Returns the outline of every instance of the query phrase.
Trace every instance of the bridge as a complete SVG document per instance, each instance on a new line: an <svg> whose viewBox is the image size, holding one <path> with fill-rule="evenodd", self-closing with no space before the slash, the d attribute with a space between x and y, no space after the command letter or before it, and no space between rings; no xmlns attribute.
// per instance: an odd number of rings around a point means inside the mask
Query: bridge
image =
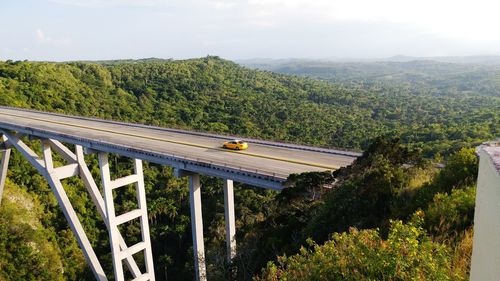
<svg viewBox="0 0 500 281"><path fill-rule="evenodd" d="M97 280L104 281L107 277L62 186L61 180L75 176L81 177L108 230L113 263L115 281L124 280L123 262L136 280L155 280L142 165L142 160L173 167L176 177L189 177L190 202L194 259L196 280L206 280L200 186L200 174L223 179L226 230L227 256L229 264L236 253L233 181L258 187L282 191L290 174L317 171L334 170L352 163L359 153L251 139L241 139L250 143L249 149L244 151L234 151L221 148L222 142L235 137L120 122L7 107L0 107L0 132L2 139L2 157L0 165L0 200L5 181L11 149L17 149L47 180ZM138 208L123 214L116 214L113 199L113 190L133 183L136 188ZM110 173L108 158L109 152L131 158L134 162L134 174L114 179ZM127 245L117 226L134 220L140 220L142 237L142 242L134 245ZM84 154L98 154L101 180L100 186L96 183L85 161ZM23 141L22 137L40 140L42 145L41 157ZM139 269L133 255L144 252L145 272ZM55 168L52 158L54 152L59 154L68 164Z"/></svg>

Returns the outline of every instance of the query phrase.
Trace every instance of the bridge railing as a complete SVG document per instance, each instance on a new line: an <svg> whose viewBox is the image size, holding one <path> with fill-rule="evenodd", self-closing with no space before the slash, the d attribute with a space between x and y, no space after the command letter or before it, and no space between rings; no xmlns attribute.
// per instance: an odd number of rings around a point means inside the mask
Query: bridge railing
<svg viewBox="0 0 500 281"><path fill-rule="evenodd" d="M196 172L202 172L197 169L202 169L203 174L218 176L217 171L224 172L230 175L244 176L248 179L262 180L255 186L261 186L273 189L280 189L282 183L286 181L288 175L284 174L274 173L259 169L250 169L236 165L227 165L226 163L214 161L207 158L198 157L196 158L178 154L166 153L162 153L145 149L134 145L117 145L102 139L89 139L43 129L34 129L18 125L14 125L0 121L0 128L17 132L41 138L55 139L66 143L80 145L86 148L98 151L104 151L121 155L133 158L138 158L149 162L161 164ZM252 185L252 181L244 180L240 181ZM277 183L273 185L264 184L265 181Z"/></svg>
<svg viewBox="0 0 500 281"><path fill-rule="evenodd" d="M269 141L253 137L252 138L232 135L228 134L214 134L192 129L193 130L188 130L177 128L167 128L138 123L128 122L123 122L106 119L102 119L90 117L68 115L63 113L45 112L40 110L19 108L7 106L0 106L0 108L12 109L17 111L34 112L55 116L64 117L70 117L74 119L103 122L110 124L122 125L132 127L144 128L167 132L171 132L184 134L214 138L223 140L236 139L240 139L250 143L257 144L300 150L347 156L358 157L362 155L362 152L340 148L315 147L306 145L289 142L282 140L278 142Z"/></svg>

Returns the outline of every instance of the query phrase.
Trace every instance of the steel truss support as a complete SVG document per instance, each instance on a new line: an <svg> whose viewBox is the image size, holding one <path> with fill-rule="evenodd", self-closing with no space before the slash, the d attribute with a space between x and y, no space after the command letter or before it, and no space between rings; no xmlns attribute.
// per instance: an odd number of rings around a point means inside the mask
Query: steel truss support
<svg viewBox="0 0 500 281"><path fill-rule="evenodd" d="M80 170L80 175L91 197L108 229L108 233L110 231L109 224L106 211L104 205L105 205L104 200L97 185L94 180L85 162L83 148L82 146L77 145L75 146L76 154L76 158L79 164ZM142 274L133 257L129 256L125 260L127 266L132 273L135 279L136 278L142 275ZM118 237L121 250L127 249L128 247L124 239L120 233L118 233Z"/></svg>
<svg viewBox="0 0 500 281"><path fill-rule="evenodd" d="M106 218L109 229L109 234L113 259L113 264L116 281L124 281L124 275L122 261L130 258L133 259L133 255L143 250L146 268L146 272L140 276L136 276L135 280L155 280L151 244L150 238L144 182L142 165L142 161L138 159L134 159L134 166L135 174L113 180L111 180L107 153L99 152L99 162L104 192L104 200L107 217ZM135 184L138 204L138 208L123 214L116 216L115 209L113 198L113 190L130 184ZM132 246L123 248L121 244L122 239L119 231L118 226L135 219L140 219L142 237L142 241Z"/></svg>
<svg viewBox="0 0 500 281"><path fill-rule="evenodd" d="M47 180L71 228L77 239L79 245L83 252L85 257L97 280L104 281L108 280L97 257L91 245L62 185L61 180L70 176L76 174L76 164L72 163L66 166L54 168L52 160L52 156L50 146L47 140L42 140L43 148L43 158L40 157L15 135L11 135L4 132L4 137L7 138L8 143L20 151L23 155Z"/></svg>
<svg viewBox="0 0 500 281"><path fill-rule="evenodd" d="M66 218L97 280L102 281L108 280L97 257L71 204L62 185L61 180L73 176L80 176L107 228L109 233L114 268L115 280L124 281L123 260L136 281L141 280L155 280L147 211L142 163L141 159L134 159L134 174L113 180L111 178L107 153L98 152L104 198L102 195L84 159L84 147L75 144L75 153L58 141L49 139L42 139L43 157L40 157L15 135L10 133L0 131L6 147L0 147L2 154L0 165L0 200L2 194L10 153L10 146L18 149L29 162L46 178L61 207ZM199 174L181 170L176 170L177 177L188 176L189 180L191 219L196 280L205 281L206 275L201 198L201 187ZM224 179L224 196L227 248L227 258L229 265L236 254L234 202L233 180ZM138 209L116 216L112 190L135 183ZM140 219L142 237L142 241L132 246L128 247L117 226L135 219ZM52 150L57 151L68 164L61 167L54 167L52 159ZM146 272L142 273L132 255L142 251L144 255Z"/></svg>
<svg viewBox="0 0 500 281"><path fill-rule="evenodd" d="M117 217L109 212L112 202L112 197L103 198L89 170L84 158L83 147L76 145L74 153L58 141L49 139L42 139L43 157L40 157L15 135L1 131L5 144L19 150L23 155L47 180L75 236L83 253L97 280L102 281L108 280L97 257L71 204L62 185L61 180L73 176L80 176L83 182L105 223L110 234L110 240L114 262L118 252L119 264L119 269L115 265L115 280L124 280L122 263L124 259L135 280L155 280L148 224L144 184L142 170L142 164L141 160L135 160L135 174L130 176L112 181L108 180L104 184L104 178L109 179L109 167L101 167L101 171L107 170L108 177L101 175L103 179L103 188L105 193L114 188L132 183L136 183L139 209L140 215L133 211ZM117 225L127 221L132 215L134 219L140 217L143 242L128 248L122 235L118 231ZM132 255L140 250L144 250L146 273L142 274ZM67 161L67 165L55 168L52 159L52 149L56 151ZM8 154L3 152L0 167L0 181L4 175L3 171L8 163ZM121 276L116 274L121 272Z"/></svg>
<svg viewBox="0 0 500 281"><path fill-rule="evenodd" d="M0 151L2 154L0 165L0 205L1 203L2 198L3 194L3 191L7 174L8 166L10 157L11 149L7 147L5 142L1 144L4 146L0 148ZM2 139L4 138L2 135Z"/></svg>

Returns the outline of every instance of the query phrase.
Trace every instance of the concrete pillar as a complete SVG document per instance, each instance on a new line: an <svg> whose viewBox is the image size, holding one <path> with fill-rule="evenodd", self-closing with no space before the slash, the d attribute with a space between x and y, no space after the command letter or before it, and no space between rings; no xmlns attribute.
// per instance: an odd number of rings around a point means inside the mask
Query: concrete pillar
<svg viewBox="0 0 500 281"><path fill-rule="evenodd" d="M224 197L225 217L226 233L227 255L227 259L229 265L232 261L236 254L235 222L234 199L233 185L233 181L225 178L224 183Z"/></svg>
<svg viewBox="0 0 500 281"><path fill-rule="evenodd" d="M195 277L197 281L205 281L206 279L205 255L204 250L203 225L201 203L201 193L200 178L199 174L191 173L188 175L189 179L190 201L191 219L192 229L193 245L194 257Z"/></svg>
<svg viewBox="0 0 500 281"><path fill-rule="evenodd" d="M10 155L11 149L6 149L2 150L2 156L0 166L0 205L1 203L2 198L3 194L3 191L7 174L9 159L10 159Z"/></svg>

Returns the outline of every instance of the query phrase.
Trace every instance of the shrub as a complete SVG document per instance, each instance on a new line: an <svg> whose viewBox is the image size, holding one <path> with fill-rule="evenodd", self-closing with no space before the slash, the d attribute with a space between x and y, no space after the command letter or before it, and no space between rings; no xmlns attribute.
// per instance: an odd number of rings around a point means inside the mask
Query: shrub
<svg viewBox="0 0 500 281"><path fill-rule="evenodd" d="M390 232L387 240L382 239L378 230L365 230L359 231L353 227L346 233L336 233L323 246L310 242L312 249L302 248L298 254L289 257L283 256L278 258L278 263L269 263L260 277L255 277L256 281L267 280L271 281L280 280L315 280L319 281L324 280L461 280L465 277L452 273L452 251L445 245L431 241L422 226L422 212L417 212L411 223L405 224L400 221L391 221Z"/></svg>
<svg viewBox="0 0 500 281"><path fill-rule="evenodd" d="M433 201L429 206L425 212L425 227L432 235L440 241L451 239L462 233L473 225L475 202L475 197L476 189L473 187L463 189L454 189L451 194L439 193L435 195Z"/></svg>

